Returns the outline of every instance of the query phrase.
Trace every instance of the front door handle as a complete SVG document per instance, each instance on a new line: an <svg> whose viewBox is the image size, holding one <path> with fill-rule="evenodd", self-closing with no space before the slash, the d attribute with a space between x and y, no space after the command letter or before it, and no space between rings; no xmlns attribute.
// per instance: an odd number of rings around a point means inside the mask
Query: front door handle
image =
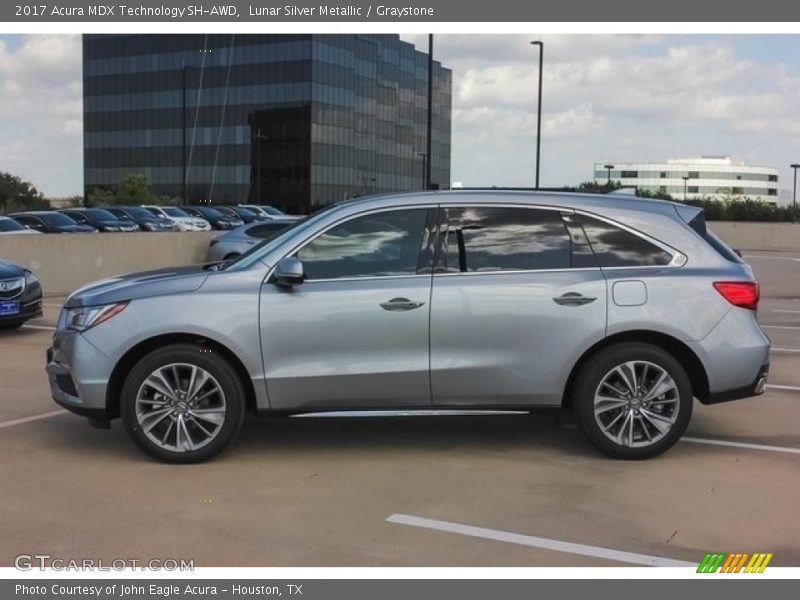
<svg viewBox="0 0 800 600"><path fill-rule="evenodd" d="M398 297L392 299L387 302L381 303L380 306L385 310L393 312L406 311L412 310L420 307L424 305L424 302L415 302L403 297Z"/></svg>
<svg viewBox="0 0 800 600"><path fill-rule="evenodd" d="M559 297L553 298L553 301L558 304L564 306L581 306L595 301L598 298L594 297L583 296L582 294L574 292L568 292Z"/></svg>

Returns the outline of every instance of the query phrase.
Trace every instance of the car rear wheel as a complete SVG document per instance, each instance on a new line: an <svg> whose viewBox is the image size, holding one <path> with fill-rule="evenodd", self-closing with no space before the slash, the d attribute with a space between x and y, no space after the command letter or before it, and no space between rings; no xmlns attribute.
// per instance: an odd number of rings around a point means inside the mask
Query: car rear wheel
<svg viewBox="0 0 800 600"><path fill-rule="evenodd" d="M643 343L624 343L603 350L591 358L583 367L578 375L573 403L579 425L590 441L600 450L611 457L627 459L645 459L659 455L675 444L685 432L691 416L693 400L691 384L684 368L672 355L658 347Z"/></svg>
<svg viewBox="0 0 800 600"><path fill-rule="evenodd" d="M145 356L133 367L123 386L121 401L121 413L127 433L141 450L159 460L175 463L194 463L206 461L222 452L235 437L240 429L244 418L245 394L239 377L227 360L202 345L188 344L176 344L159 349Z"/></svg>

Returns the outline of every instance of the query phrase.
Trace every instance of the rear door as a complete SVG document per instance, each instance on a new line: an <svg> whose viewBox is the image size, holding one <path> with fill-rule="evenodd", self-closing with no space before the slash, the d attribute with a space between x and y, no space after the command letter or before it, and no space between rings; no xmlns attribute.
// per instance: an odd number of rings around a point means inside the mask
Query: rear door
<svg viewBox="0 0 800 600"><path fill-rule="evenodd" d="M606 326L606 283L580 228L570 211L524 206L470 205L441 208L431 308L431 385L434 405L484 406L559 405L567 377L578 358L590 346L604 337Z"/></svg>

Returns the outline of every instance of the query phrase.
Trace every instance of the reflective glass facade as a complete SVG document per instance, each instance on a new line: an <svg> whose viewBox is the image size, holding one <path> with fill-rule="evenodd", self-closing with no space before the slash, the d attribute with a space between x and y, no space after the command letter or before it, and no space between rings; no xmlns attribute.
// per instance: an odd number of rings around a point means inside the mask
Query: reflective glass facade
<svg viewBox="0 0 800 600"><path fill-rule="evenodd" d="M426 155L427 55L393 35L225 35L85 35L83 39L85 189L117 183L126 173L146 173L156 194L184 197L190 202L209 200L220 203L266 203L301 214L323 205L363 194L423 188ZM431 181L443 188L450 187L451 71L434 62Z"/></svg>

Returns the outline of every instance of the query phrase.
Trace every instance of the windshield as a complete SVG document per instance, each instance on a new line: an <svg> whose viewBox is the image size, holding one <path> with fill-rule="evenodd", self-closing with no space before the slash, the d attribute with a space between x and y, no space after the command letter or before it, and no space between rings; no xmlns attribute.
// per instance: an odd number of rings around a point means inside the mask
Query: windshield
<svg viewBox="0 0 800 600"><path fill-rule="evenodd" d="M188 214L182 210L174 207L162 207L163 212L169 216L174 217L188 217Z"/></svg>
<svg viewBox="0 0 800 600"><path fill-rule="evenodd" d="M46 223L50 225L57 226L65 226L76 225L76 221L65 215L60 213L52 212L54 213L44 213L35 215L40 218Z"/></svg>
<svg viewBox="0 0 800 600"><path fill-rule="evenodd" d="M146 209L138 207L132 207L128 208L121 209L125 213L135 218L146 219L151 219L155 215ZM120 215L121 217L124 215Z"/></svg>
<svg viewBox="0 0 800 600"><path fill-rule="evenodd" d="M81 212L92 220L103 221L117 221L119 217L117 217L108 211L101 209L88 209Z"/></svg>
<svg viewBox="0 0 800 600"><path fill-rule="evenodd" d="M310 216L293 222L286 227L268 235L263 241L248 250L232 261L224 264L223 269L240 270L248 268L262 256L272 248L280 244L291 236L298 230L302 229L327 210L316 213L313 217Z"/></svg>
<svg viewBox="0 0 800 600"><path fill-rule="evenodd" d="M261 206L260 208L269 215L276 216L284 215L285 213L273 207L269 206Z"/></svg>
<svg viewBox="0 0 800 600"><path fill-rule="evenodd" d="M214 208L199 206L195 207L192 207L193 209L201 214L206 217L215 218L215 219L224 218L224 215L218 210Z"/></svg>
<svg viewBox="0 0 800 600"><path fill-rule="evenodd" d="M0 221L0 232L5 232L25 230L25 227L24 227L12 219L2 218Z"/></svg>

